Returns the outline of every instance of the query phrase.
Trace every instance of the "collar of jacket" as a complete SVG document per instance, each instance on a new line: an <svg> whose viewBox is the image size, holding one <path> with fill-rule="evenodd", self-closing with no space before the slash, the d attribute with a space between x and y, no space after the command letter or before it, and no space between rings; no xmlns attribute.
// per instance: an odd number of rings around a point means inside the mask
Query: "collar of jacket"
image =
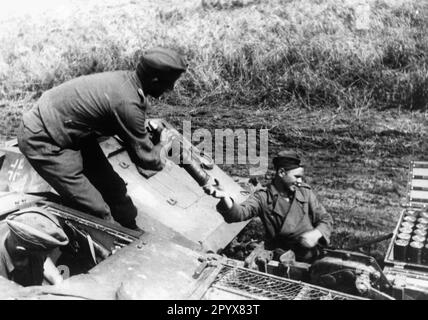
<svg viewBox="0 0 428 320"><path fill-rule="evenodd" d="M0 242L0 251L3 252L3 257L2 255L3 262L6 266L8 272L11 273L15 268L11 258L6 248L6 244L5 242L8 235L10 231L7 231L3 237L1 237Z"/></svg>
<svg viewBox="0 0 428 320"><path fill-rule="evenodd" d="M151 107L150 106L149 102L143 90L142 84L136 72L136 71L132 72L131 73L131 78L141 99L142 105L144 105L146 110L147 110Z"/></svg>
<svg viewBox="0 0 428 320"><path fill-rule="evenodd" d="M308 195L303 188L309 188L309 186L305 184L302 184L301 187L297 188L296 189L294 197L297 200L301 202L307 202L308 200ZM268 186L268 191L269 189L273 199L275 199L280 196L280 195L273 182L271 182Z"/></svg>
<svg viewBox="0 0 428 320"><path fill-rule="evenodd" d="M141 90L143 89L142 84L136 72L136 71L132 72L131 73L131 77L136 85L137 87L137 89L141 89Z"/></svg>

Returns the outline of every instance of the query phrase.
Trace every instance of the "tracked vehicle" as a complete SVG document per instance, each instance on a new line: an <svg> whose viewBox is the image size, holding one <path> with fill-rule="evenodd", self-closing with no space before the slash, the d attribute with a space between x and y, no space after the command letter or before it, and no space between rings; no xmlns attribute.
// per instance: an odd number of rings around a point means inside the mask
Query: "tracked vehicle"
<svg viewBox="0 0 428 320"><path fill-rule="evenodd" d="M277 262L270 259L271 252L264 250L259 246L243 261L230 258L222 254L224 249L246 226L247 222L227 224L215 208L217 200L205 194L191 170L196 170L218 180L232 195L236 201L242 201L251 193L220 169L207 157L196 158L190 170L169 160L164 170L148 176L140 175L118 138L100 139L102 149L116 171L127 183L128 192L138 209L137 224L145 231L137 232L65 206L55 192L32 168L18 149L15 141L10 141L0 151L0 224L11 213L31 207L42 207L57 216L70 241L67 246L52 252L51 257L66 280L58 285L45 284L41 286L24 287L0 277L0 299L246 299L311 300L386 299L428 299L428 267L425 259L411 260L401 254L399 261L394 250L401 222L410 210L422 213L428 200L428 165L424 163L412 163L409 185L409 207L404 210L396 229L385 261L387 266L383 271L373 258L355 252L334 250L327 250L312 266L291 260ZM198 149L175 131L187 152ZM170 130L175 130L167 122L157 119Z"/></svg>

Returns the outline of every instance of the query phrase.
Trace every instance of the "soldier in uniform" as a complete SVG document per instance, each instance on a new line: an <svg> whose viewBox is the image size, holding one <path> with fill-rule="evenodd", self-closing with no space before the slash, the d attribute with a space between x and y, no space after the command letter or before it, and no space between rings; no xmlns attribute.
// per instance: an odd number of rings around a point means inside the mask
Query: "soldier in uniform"
<svg viewBox="0 0 428 320"><path fill-rule="evenodd" d="M147 95L157 98L163 93L173 89L175 82L186 69L185 59L173 50L158 48L148 51L141 58L135 71L114 71L82 76L64 83L45 92L32 109L24 114L18 136L19 148L34 168L58 193L67 205L107 220L115 220L125 227L137 230L141 230L136 223L137 209L128 195L125 183L114 170L104 155L97 141L97 137L118 135L123 141L132 160L139 169L159 171L165 166L160 154L166 139L157 139L155 145L145 127L146 111L148 106Z"/></svg>
<svg viewBox="0 0 428 320"><path fill-rule="evenodd" d="M333 221L331 216L320 203L309 185L303 183L304 170L299 157L296 152L284 150L280 152L273 160L276 173L273 180L266 188L257 191L241 204L237 204L223 189L220 185L203 187L206 193L220 199L217 209L228 223L243 221L259 216L266 230L267 237L265 244L266 249L278 252L293 251L298 261L311 262L319 253L319 246L325 246L329 244Z"/></svg>
<svg viewBox="0 0 428 320"><path fill-rule="evenodd" d="M23 286L41 285L45 278L52 284L57 284L64 280L48 255L52 250L59 246L67 245L69 241L66 235L55 217L45 210L38 208L31 208L9 215L6 220L0 223L0 276L16 282Z"/></svg>

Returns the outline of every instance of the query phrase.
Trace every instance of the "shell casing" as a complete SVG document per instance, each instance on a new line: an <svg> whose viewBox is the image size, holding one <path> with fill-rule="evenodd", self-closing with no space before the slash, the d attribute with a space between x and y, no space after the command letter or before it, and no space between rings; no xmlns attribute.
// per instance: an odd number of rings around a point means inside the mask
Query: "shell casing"
<svg viewBox="0 0 428 320"><path fill-rule="evenodd" d="M418 219L417 220L418 224L421 224L428 225L428 219L426 218L420 218Z"/></svg>
<svg viewBox="0 0 428 320"><path fill-rule="evenodd" d="M416 217L419 215L419 211L415 210L408 210L404 213L407 215L413 216Z"/></svg>
<svg viewBox="0 0 428 320"><path fill-rule="evenodd" d="M403 219L403 221L413 222L414 223L417 219L417 217L410 215L406 215Z"/></svg>
<svg viewBox="0 0 428 320"><path fill-rule="evenodd" d="M413 229L408 227L401 227L399 230L400 233L407 233L411 234L413 231Z"/></svg>
<svg viewBox="0 0 428 320"><path fill-rule="evenodd" d="M423 263L422 262L422 250L424 246L425 245L421 242L414 241L409 244L409 245L407 253L407 260L412 263L419 264Z"/></svg>
<svg viewBox="0 0 428 320"><path fill-rule="evenodd" d="M211 177L207 173L200 165L197 160L193 156L192 152L184 148L181 142L177 140L179 149L174 151L174 147L170 149L171 154L171 158L174 162L180 166L201 186L206 185L209 181Z"/></svg>
<svg viewBox="0 0 428 320"><path fill-rule="evenodd" d="M425 237L426 237L427 233L427 231L423 229L417 229L413 231L414 235Z"/></svg>
<svg viewBox="0 0 428 320"><path fill-rule="evenodd" d="M428 212L421 212L420 217L423 218L428 219Z"/></svg>
<svg viewBox="0 0 428 320"><path fill-rule="evenodd" d="M397 236L398 239L409 241L411 238L411 234L407 233L399 233Z"/></svg>
<svg viewBox="0 0 428 320"><path fill-rule="evenodd" d="M425 241L425 237L423 236L417 235L413 235L411 239L413 240L411 241L414 241L424 243Z"/></svg>
<svg viewBox="0 0 428 320"><path fill-rule="evenodd" d="M409 244L409 241L399 239L395 241L394 244L393 250L394 260L406 261L407 252L407 248Z"/></svg>
<svg viewBox="0 0 428 320"><path fill-rule="evenodd" d="M411 222L405 221L406 222L402 222L400 227L402 227L413 228L415 224Z"/></svg>
<svg viewBox="0 0 428 320"><path fill-rule="evenodd" d="M423 224L416 224L415 228L417 229L424 230L426 231L428 228L428 226Z"/></svg>

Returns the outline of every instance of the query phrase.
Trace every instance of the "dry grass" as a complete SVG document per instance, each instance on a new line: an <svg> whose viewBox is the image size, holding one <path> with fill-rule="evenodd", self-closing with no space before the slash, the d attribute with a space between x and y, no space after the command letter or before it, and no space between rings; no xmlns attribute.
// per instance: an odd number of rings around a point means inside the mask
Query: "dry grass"
<svg viewBox="0 0 428 320"><path fill-rule="evenodd" d="M333 240L335 246L344 247L380 233L391 231L399 211L399 203L404 200L405 173L409 159L426 159L428 148L427 137L428 67L428 6L427 2L373 0L349 1L317 0L283 0L261 1L253 0L117 1L83 2L43 19L17 18L3 21L0 30L0 133L13 137L23 110L28 109L44 90L76 76L102 71L132 68L142 50L155 46L169 46L188 56L189 70L178 84L175 91L160 101L150 115L165 117L180 128L182 120L191 117L193 128L268 128L270 135L269 155L282 148L298 148L306 154L309 180L336 218L336 229ZM247 167L234 165L223 168L233 174L246 175ZM363 15L369 11L369 19Z"/></svg>

